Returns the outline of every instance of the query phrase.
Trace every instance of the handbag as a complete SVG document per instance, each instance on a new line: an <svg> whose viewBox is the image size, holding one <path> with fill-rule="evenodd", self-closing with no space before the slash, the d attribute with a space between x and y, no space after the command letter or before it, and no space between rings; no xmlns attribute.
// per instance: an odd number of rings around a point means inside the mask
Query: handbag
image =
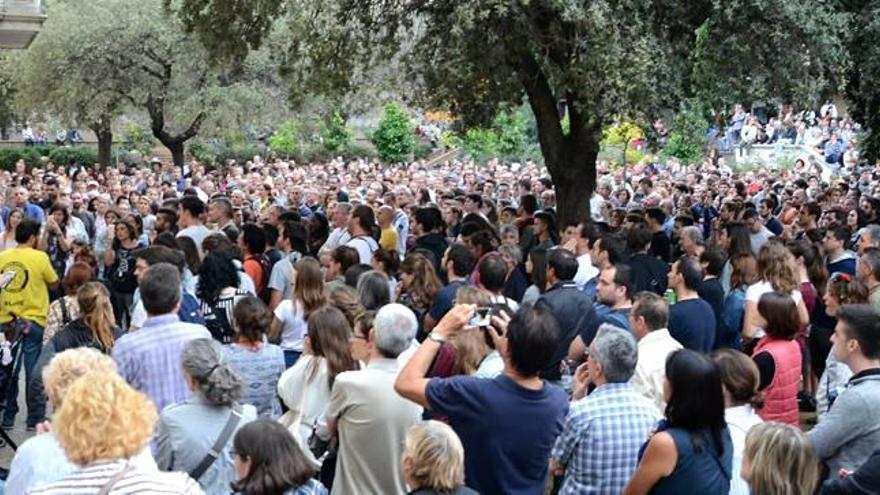
<svg viewBox="0 0 880 495"><path fill-rule="evenodd" d="M206 455L194 469L188 473L194 480L198 480L216 460L220 456L220 452L229 440L242 418L242 408L240 404L235 403L228 419L223 429L213 445Z"/></svg>

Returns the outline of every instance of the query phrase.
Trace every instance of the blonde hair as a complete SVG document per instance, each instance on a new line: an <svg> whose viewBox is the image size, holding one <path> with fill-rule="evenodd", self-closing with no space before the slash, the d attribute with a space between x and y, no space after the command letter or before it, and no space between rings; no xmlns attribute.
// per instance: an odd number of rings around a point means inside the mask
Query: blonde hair
<svg viewBox="0 0 880 495"><path fill-rule="evenodd" d="M108 356L101 353L95 349L87 347L80 347L64 351L54 356L42 372L45 391L48 398L55 408L59 408L69 386L78 378L90 372L101 372L114 373L117 369L114 361Z"/></svg>
<svg viewBox="0 0 880 495"><path fill-rule="evenodd" d="M307 257L298 261L295 266L296 277L294 291L292 295L294 303L298 300L302 303L304 313L302 318L307 320L309 315L315 310L322 306L326 303L326 298L320 265L316 259Z"/></svg>
<svg viewBox="0 0 880 495"><path fill-rule="evenodd" d="M453 368L453 374L460 374L469 375L477 371L481 362L492 350L486 342L483 331L465 331L459 333L452 339L451 344L455 347L456 353L455 364ZM491 302L488 295L481 289L474 287L460 287L455 294L455 304L474 304L481 307L489 306Z"/></svg>
<svg viewBox="0 0 880 495"><path fill-rule="evenodd" d="M410 476L414 480L416 489L431 489L441 492L452 492L464 484L464 454L463 447L458 437L451 427L438 421L430 420L412 426L407 433L405 441L405 451L412 461Z"/></svg>
<svg viewBox="0 0 880 495"><path fill-rule="evenodd" d="M114 329L116 324L108 290L104 285L98 282L88 282L77 291L77 300L80 310L81 317L86 325L91 331L94 338L100 342L106 352L110 351L114 344Z"/></svg>
<svg viewBox="0 0 880 495"><path fill-rule="evenodd" d="M790 425L772 422L758 424L751 428L746 438L744 456L750 460L751 472L748 480L752 493L775 495L796 495L813 493L819 478L818 462L812 446L802 431Z"/></svg>
<svg viewBox="0 0 880 495"><path fill-rule="evenodd" d="M796 260L789 250L781 241L771 239L762 246L757 257L758 270L762 280L769 282L774 290L788 295L799 287Z"/></svg>
<svg viewBox="0 0 880 495"><path fill-rule="evenodd" d="M53 429L68 459L79 466L86 466L97 461L128 459L142 451L150 441L158 415L155 406L146 395L134 389L115 373L105 372L92 372L84 375L72 383L67 390L65 398L53 421Z"/></svg>

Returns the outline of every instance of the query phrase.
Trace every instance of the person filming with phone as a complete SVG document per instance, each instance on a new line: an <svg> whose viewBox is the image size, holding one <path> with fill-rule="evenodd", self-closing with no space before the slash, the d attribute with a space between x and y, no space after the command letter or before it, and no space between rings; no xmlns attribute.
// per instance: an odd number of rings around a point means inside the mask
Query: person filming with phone
<svg viewBox="0 0 880 495"><path fill-rule="evenodd" d="M461 304L453 307L439 322L397 377L394 389L402 396L446 418L461 439L464 448L466 484L481 493L542 493L547 473L549 455L569 407L568 395L560 388L549 384L538 375L552 361L558 342L558 324L548 307L524 305L512 318L502 314L491 314L488 322L475 306ZM424 378L442 344L462 333L482 331L484 323L489 323L486 330L504 362L504 373L492 379L469 376L456 376L448 378Z"/></svg>

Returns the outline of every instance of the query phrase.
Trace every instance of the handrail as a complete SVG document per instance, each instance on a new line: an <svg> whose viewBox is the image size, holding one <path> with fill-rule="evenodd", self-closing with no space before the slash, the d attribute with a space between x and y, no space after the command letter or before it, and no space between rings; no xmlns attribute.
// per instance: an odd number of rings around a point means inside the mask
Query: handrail
<svg viewBox="0 0 880 495"><path fill-rule="evenodd" d="M0 0L0 15L45 15L46 10L45 3L41 0Z"/></svg>

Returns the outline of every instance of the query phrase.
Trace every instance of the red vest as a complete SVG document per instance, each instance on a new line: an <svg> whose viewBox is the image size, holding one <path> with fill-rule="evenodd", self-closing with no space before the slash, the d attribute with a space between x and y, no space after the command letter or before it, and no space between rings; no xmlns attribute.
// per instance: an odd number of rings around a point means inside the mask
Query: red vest
<svg viewBox="0 0 880 495"><path fill-rule="evenodd" d="M769 385L763 390L764 400L764 407L758 411L758 415L765 421L775 421L790 424L796 427L799 426L799 414L797 396L798 389L801 379L802 356L800 348L796 341L775 339L764 337L754 349L753 356L763 352L768 352L774 361L775 373Z"/></svg>

